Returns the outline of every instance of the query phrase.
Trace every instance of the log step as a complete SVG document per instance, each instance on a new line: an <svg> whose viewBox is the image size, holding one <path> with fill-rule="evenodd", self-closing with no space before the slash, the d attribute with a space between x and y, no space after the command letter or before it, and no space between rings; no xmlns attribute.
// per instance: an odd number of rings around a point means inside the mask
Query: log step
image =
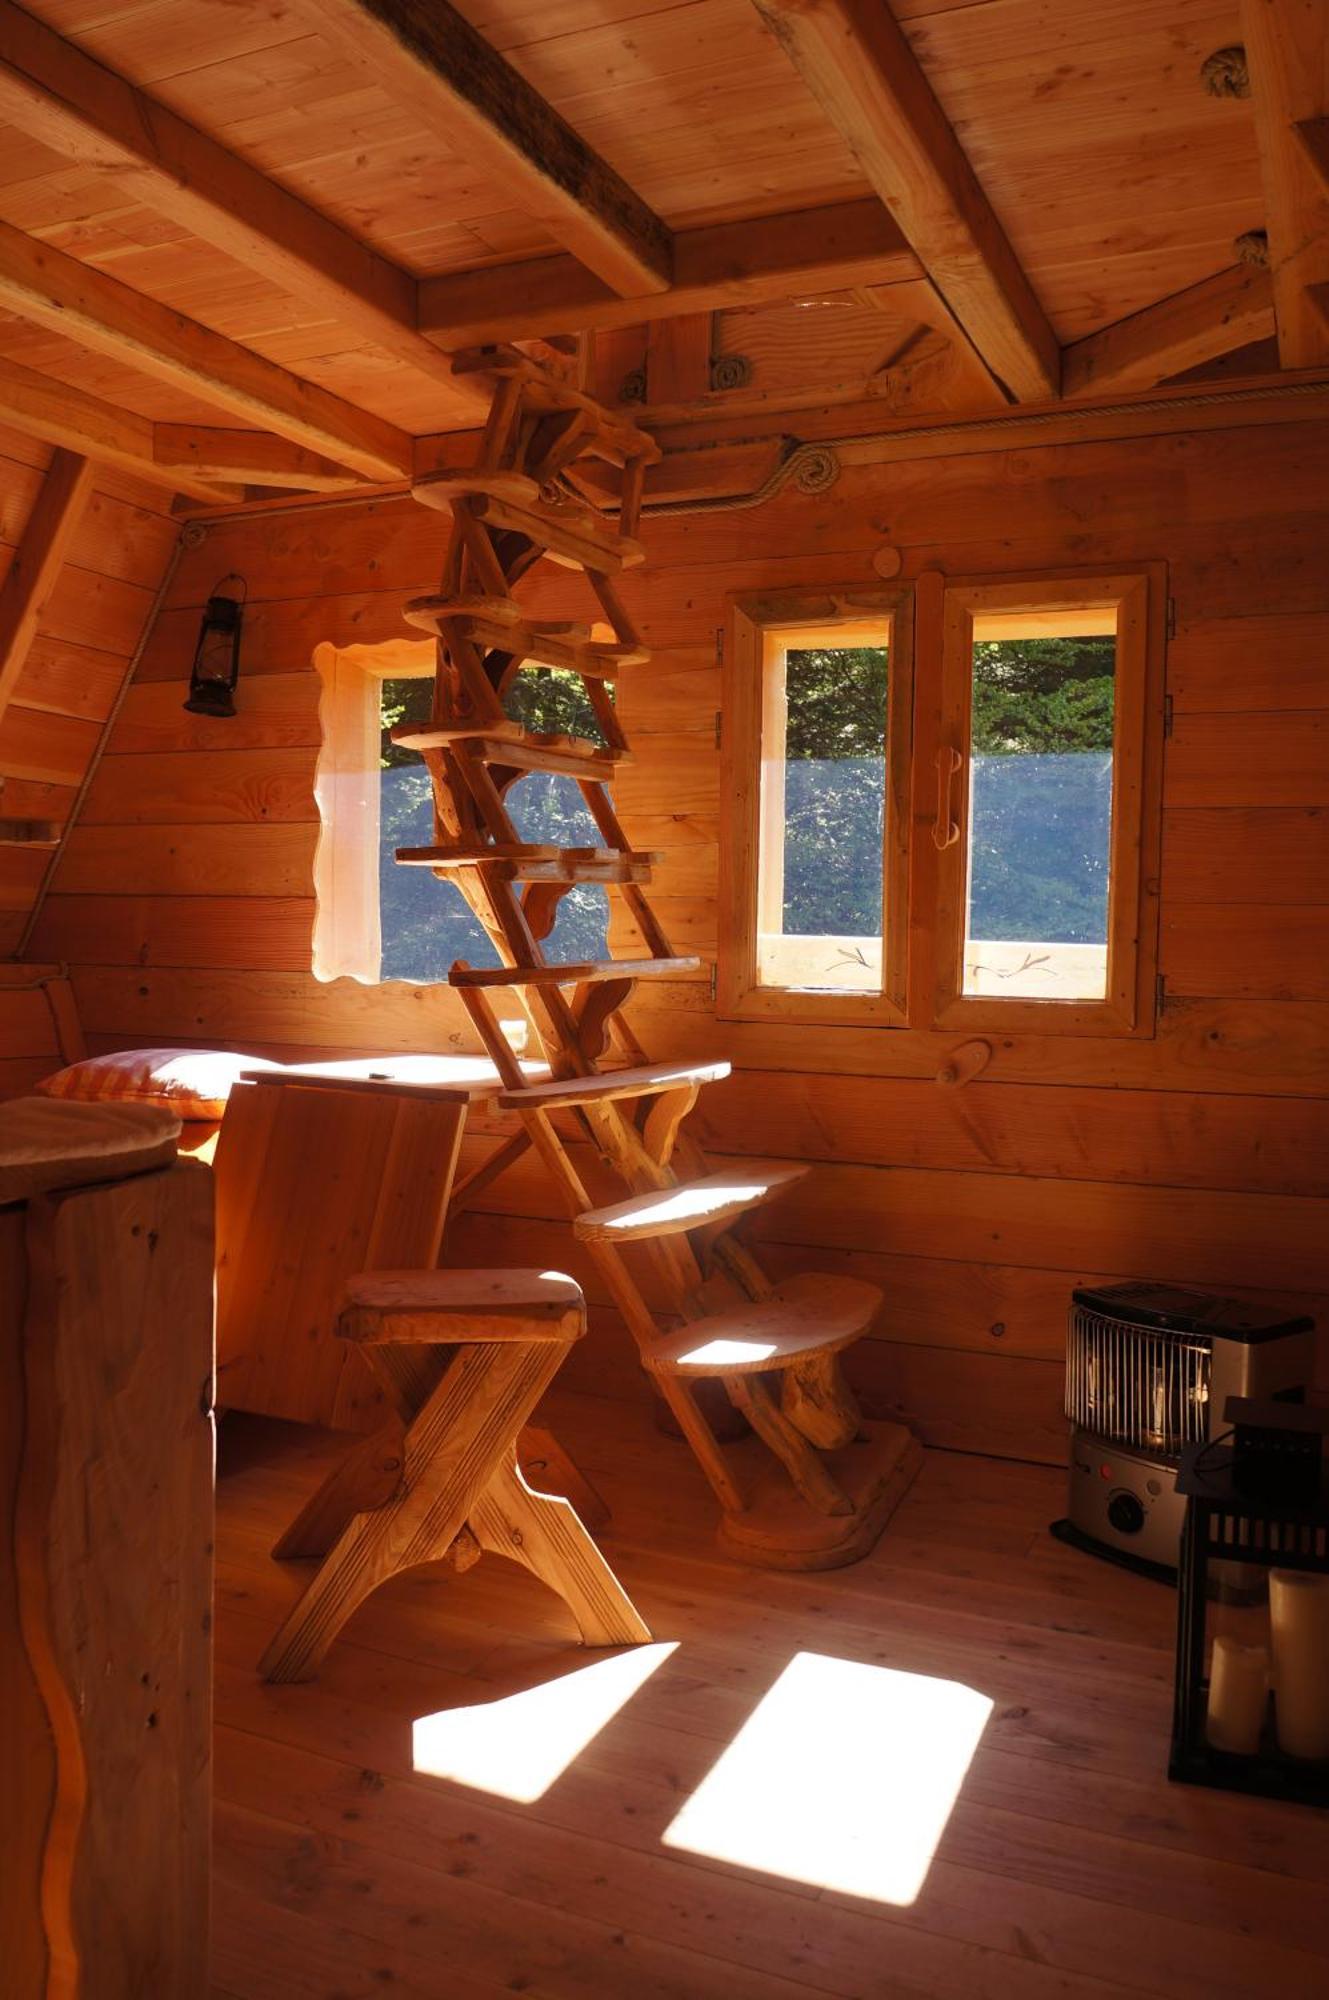
<svg viewBox="0 0 1329 2000"><path fill-rule="evenodd" d="M537 481L515 470L492 470L487 472L472 468L445 468L417 478L411 487L412 497L422 504L438 511L449 511L452 501L460 498L494 496L525 504L538 503L540 487Z"/></svg>
<svg viewBox="0 0 1329 2000"><path fill-rule="evenodd" d="M625 753L579 738L564 736L543 737L524 730L519 724L475 723L437 726L397 725L391 733L395 744L426 754L463 742L472 746L482 762L512 769L566 775L585 782L612 782L619 765L633 761Z"/></svg>
<svg viewBox="0 0 1329 2000"><path fill-rule="evenodd" d="M495 495L483 495L470 501L471 515L490 529L505 530L523 535L556 562L572 568L611 572L643 562L646 554L642 543L619 534L588 505L534 503L526 507Z"/></svg>
<svg viewBox="0 0 1329 2000"><path fill-rule="evenodd" d="M449 976L450 986L479 988L577 985L684 973L700 969L700 960L694 957L630 959L520 967L483 968L454 965Z"/></svg>
<svg viewBox="0 0 1329 2000"><path fill-rule="evenodd" d="M652 866L660 857L654 851L624 852L613 849L562 849L493 844L466 850L451 845L396 849L395 858L400 865L430 867L440 871L455 871L488 866L503 880L526 882L556 882L649 883Z"/></svg>
<svg viewBox="0 0 1329 2000"><path fill-rule="evenodd" d="M593 640L589 626L524 620L511 600L452 599L431 595L413 600L404 608L405 621L446 640L453 633L482 651L494 650L533 664L573 671L594 679L613 679L626 668L649 663L650 652L643 646L612 640Z"/></svg>
<svg viewBox="0 0 1329 2000"><path fill-rule="evenodd" d="M495 376L517 376L522 382L525 407L546 412L581 410L591 419L591 437L586 447L618 464L626 457L654 464L663 456L662 448L645 432L570 385L559 381L528 356L510 345L498 343L457 351L453 356L453 372L458 375L479 372Z"/></svg>
<svg viewBox="0 0 1329 2000"><path fill-rule="evenodd" d="M589 1103L645 1096L720 1080L730 1074L731 1065L724 1060L708 1063L664 1064L625 1069L587 1077L575 1077L500 1093L496 1101L502 1109L554 1111Z"/></svg>
<svg viewBox="0 0 1329 2000"><path fill-rule="evenodd" d="M691 1377L716 1377L787 1369L814 1355L833 1353L850 1345L869 1330L881 1306L884 1294L876 1287L862 1281L829 1274L806 1273L784 1281L770 1299L747 1303L724 1313L692 1322L666 1335L642 1358L654 1373Z"/></svg>
<svg viewBox="0 0 1329 2000"><path fill-rule="evenodd" d="M725 1222L780 1195L809 1174L808 1166L767 1166L755 1161L743 1169L728 1169L691 1182L651 1192L580 1215L574 1222L574 1234L584 1240L623 1242L676 1234L695 1228Z"/></svg>

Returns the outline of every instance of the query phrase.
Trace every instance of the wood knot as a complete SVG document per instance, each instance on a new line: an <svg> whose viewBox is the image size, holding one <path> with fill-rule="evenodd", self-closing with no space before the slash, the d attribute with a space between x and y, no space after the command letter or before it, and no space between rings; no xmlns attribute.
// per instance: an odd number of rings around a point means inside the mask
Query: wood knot
<svg viewBox="0 0 1329 2000"><path fill-rule="evenodd" d="M1206 93L1216 98L1247 99L1250 94L1250 80L1246 49L1240 45L1229 45L1215 51L1202 63L1199 75Z"/></svg>
<svg viewBox="0 0 1329 2000"><path fill-rule="evenodd" d="M1269 249L1267 232L1261 228L1241 233L1233 241L1233 252L1238 262L1249 267L1264 269L1269 268Z"/></svg>
<svg viewBox="0 0 1329 2000"><path fill-rule="evenodd" d="M710 387L713 392L731 391L747 387L751 382L753 371L752 364L748 357L738 354L723 354L712 358L710 369Z"/></svg>

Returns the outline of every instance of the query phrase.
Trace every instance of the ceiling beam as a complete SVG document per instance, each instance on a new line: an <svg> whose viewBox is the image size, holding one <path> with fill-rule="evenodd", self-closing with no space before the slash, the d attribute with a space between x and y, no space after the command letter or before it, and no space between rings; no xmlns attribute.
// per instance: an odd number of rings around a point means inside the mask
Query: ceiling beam
<svg viewBox="0 0 1329 2000"><path fill-rule="evenodd" d="M515 203L613 290L625 294L666 291L673 276L672 233L617 173L446 0L316 0L318 33L332 36L351 59L376 80L395 101L414 110L456 152L510 190Z"/></svg>
<svg viewBox="0 0 1329 2000"><path fill-rule="evenodd" d="M58 448L52 459L0 591L0 719L9 705L91 492L93 469L86 457Z"/></svg>
<svg viewBox="0 0 1329 2000"><path fill-rule="evenodd" d="M1261 164L1281 366L1285 368L1311 367L1329 361L1329 325L1315 303L1314 288L1329 281L1329 189L1325 181L1323 121L1329 110L1329 11L1320 0L1242 0L1241 17Z"/></svg>
<svg viewBox="0 0 1329 2000"><path fill-rule="evenodd" d="M108 69L8 0L0 0L0 117L73 162L106 172L124 195L166 216L287 292L333 317L357 339L370 343L455 390L459 412L476 412L487 403L486 384L452 379L446 356L418 333L415 322L416 286L412 276L271 179Z"/></svg>
<svg viewBox="0 0 1329 2000"><path fill-rule="evenodd" d="M362 483L340 466L269 432L224 428L216 428L157 422L151 427L154 463L165 472L189 471L201 478L310 492L354 490Z"/></svg>
<svg viewBox="0 0 1329 2000"><path fill-rule="evenodd" d="M162 466L155 458L154 424L149 420L49 376L8 361L0 360L0 422L65 450L123 469L170 491L186 493L212 503L236 497L236 488L205 476L187 466Z"/></svg>
<svg viewBox="0 0 1329 2000"><path fill-rule="evenodd" d="M189 393L374 479L396 478L411 471L411 441L406 432L292 374L257 353L151 299L107 274L0 222L0 306L73 341Z"/></svg>
<svg viewBox="0 0 1329 2000"><path fill-rule="evenodd" d="M1058 395L1060 382L1058 342L1011 247L910 46L884 0L755 0L757 9L832 122L848 142L870 184L888 208L954 316L995 378L1015 401L1038 401Z"/></svg>
<svg viewBox="0 0 1329 2000"><path fill-rule="evenodd" d="M917 280L922 267L877 199L869 199L678 232L674 240L674 283L668 291L624 299L571 256L556 256L424 279L419 287L421 331L447 348L460 348L572 331L604 331L685 314L768 303L859 286Z"/></svg>
<svg viewBox="0 0 1329 2000"><path fill-rule="evenodd" d="M1268 271L1236 265L1068 346L1063 352L1063 393L1067 396L1101 395L1110 390L1144 388L1274 333L1274 292Z"/></svg>

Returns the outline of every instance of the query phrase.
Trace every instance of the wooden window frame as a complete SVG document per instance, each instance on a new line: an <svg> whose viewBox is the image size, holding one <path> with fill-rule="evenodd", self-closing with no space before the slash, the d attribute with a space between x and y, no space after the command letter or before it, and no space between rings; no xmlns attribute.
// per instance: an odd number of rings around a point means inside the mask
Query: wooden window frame
<svg viewBox="0 0 1329 2000"><path fill-rule="evenodd" d="M914 787L918 807L915 827L910 1015L914 1023L946 1031L998 1031L1063 1035L1151 1035L1155 1027L1166 575L1160 563L1003 577L920 577L917 587L918 649L939 666L916 732ZM1112 822L1110 831L1107 993L1103 1000L965 995L962 989L967 908L973 628L976 614L1102 609L1116 609ZM954 752L961 760L946 783Z"/></svg>
<svg viewBox="0 0 1329 2000"><path fill-rule="evenodd" d="M321 826L314 859L315 915L312 964L313 976L324 984L345 976L367 985L414 983L382 980L381 910L379 889L381 685L388 678L430 678L435 669L433 641L404 639L342 647L325 642L314 649L313 666L322 683L319 711L320 743L314 787Z"/></svg>
<svg viewBox="0 0 1329 2000"><path fill-rule="evenodd" d="M913 760L913 607L910 589L846 586L842 591L812 586L732 597L724 687L722 781L724 799L720 875L720 946L717 973L717 1009L721 1018L894 1025L905 1023L908 983L908 903L912 822L910 791ZM886 758L883 871L884 916L882 986L879 991L837 992L759 984L757 971L760 918L772 892L762 881L760 863L763 823L761 771L766 745L784 717L771 718L765 635L800 628L810 637L879 618L890 623L885 736Z"/></svg>

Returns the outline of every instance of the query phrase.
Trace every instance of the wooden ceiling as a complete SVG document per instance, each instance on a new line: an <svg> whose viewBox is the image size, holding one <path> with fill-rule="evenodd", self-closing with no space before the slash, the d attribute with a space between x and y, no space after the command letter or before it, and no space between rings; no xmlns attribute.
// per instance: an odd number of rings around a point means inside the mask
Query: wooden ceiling
<svg viewBox="0 0 1329 2000"><path fill-rule="evenodd" d="M0 0L0 418L209 498L264 484L315 487L409 475L415 437L473 425L484 377L451 375L450 352L478 341L597 332L600 393L644 366L649 406L731 419L747 408L878 397L891 409L994 409L1150 385L1236 348L1264 366L1276 300L1283 367L1329 363L1325 7L1287 0L774 0L460 0L458 21L431 0L28 0ZM1254 76L1251 97L1210 95L1200 71L1216 50L1246 43ZM1234 242L1267 230L1273 273L1239 263ZM709 366L718 354L748 362L747 384L715 390Z"/></svg>

